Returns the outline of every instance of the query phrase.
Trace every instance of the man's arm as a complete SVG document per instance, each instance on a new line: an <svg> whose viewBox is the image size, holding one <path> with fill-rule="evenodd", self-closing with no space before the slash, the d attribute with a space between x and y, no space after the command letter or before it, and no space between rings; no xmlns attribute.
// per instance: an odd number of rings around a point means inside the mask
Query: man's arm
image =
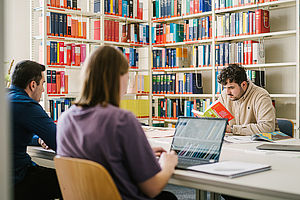
<svg viewBox="0 0 300 200"><path fill-rule="evenodd" d="M256 133L265 132L271 132L275 131L275 121L276 119L275 110L272 104L272 102L269 96L267 95L263 95L257 100L254 106L255 108L255 112L257 123L253 123L244 125L233 125L233 126L232 130L233 134L246 135L251 135Z"/></svg>
<svg viewBox="0 0 300 200"><path fill-rule="evenodd" d="M27 108L28 110L28 114L26 122L28 124L26 125L31 132L34 133L40 137L52 150L56 151L56 125L53 121L46 113L41 106L33 104Z"/></svg>

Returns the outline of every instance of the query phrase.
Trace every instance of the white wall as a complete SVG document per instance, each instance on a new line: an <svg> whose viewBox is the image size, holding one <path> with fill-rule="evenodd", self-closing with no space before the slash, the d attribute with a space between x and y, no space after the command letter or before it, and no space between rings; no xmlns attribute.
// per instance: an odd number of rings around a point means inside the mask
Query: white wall
<svg viewBox="0 0 300 200"><path fill-rule="evenodd" d="M0 167L0 198L1 200L5 200L10 199L9 186L10 181L9 180L9 170L10 166L9 153L9 132L7 124L9 116L7 112L7 105L4 93L5 93L4 88L4 83L3 76L4 78L3 65L3 51L4 49L2 43L3 45L4 39L3 34L4 28L3 24L4 20L3 19L4 17L3 12L4 2L0 0L0 56L0 114L1 112L0 119L0 158L1 162Z"/></svg>
<svg viewBox="0 0 300 200"><path fill-rule="evenodd" d="M5 27L4 32L5 36L4 45L4 50L5 74L7 73L7 69L12 59L14 59L15 63L22 60L30 58L30 8L29 10L30 4L30 0L4 0L5 3L4 8L4 14L5 18L4 27Z"/></svg>

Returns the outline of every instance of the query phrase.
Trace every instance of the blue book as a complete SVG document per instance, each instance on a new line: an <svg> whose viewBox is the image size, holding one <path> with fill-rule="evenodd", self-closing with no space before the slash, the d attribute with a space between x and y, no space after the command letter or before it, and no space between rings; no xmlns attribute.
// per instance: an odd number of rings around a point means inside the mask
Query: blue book
<svg viewBox="0 0 300 200"><path fill-rule="evenodd" d="M149 25L146 25L145 28L145 32L146 44L149 44Z"/></svg>
<svg viewBox="0 0 300 200"><path fill-rule="evenodd" d="M156 0L156 6L155 4L156 8L156 18L160 18L160 1L162 0Z"/></svg>

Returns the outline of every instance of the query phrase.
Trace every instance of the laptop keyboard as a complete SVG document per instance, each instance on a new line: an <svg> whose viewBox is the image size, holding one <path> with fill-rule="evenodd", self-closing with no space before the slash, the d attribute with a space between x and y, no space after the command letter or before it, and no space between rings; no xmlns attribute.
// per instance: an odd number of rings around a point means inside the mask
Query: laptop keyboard
<svg viewBox="0 0 300 200"><path fill-rule="evenodd" d="M178 157L178 166L177 164L176 168L182 168L184 169L188 167L197 165L208 164L212 163L211 160L194 159L190 157Z"/></svg>

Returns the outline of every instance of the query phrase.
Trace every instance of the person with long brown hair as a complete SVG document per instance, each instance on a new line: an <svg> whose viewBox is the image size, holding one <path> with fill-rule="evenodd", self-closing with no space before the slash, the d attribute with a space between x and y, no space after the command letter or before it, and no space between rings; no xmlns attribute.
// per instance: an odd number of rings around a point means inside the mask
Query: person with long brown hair
<svg viewBox="0 0 300 200"><path fill-rule="evenodd" d="M57 154L63 156L73 157L91 160L99 163L105 167L112 177L123 199L178 199L171 193L162 191L174 171L177 161L177 155L173 152L167 153L161 148L152 149L149 144L139 122L131 112L119 108L121 96L126 93L128 82L128 73L129 67L128 62L124 55L117 48L109 46L101 46L93 52L84 68L81 94L79 100L68 110L64 112L58 121L57 140ZM160 156L159 163L156 158L155 154Z"/></svg>

